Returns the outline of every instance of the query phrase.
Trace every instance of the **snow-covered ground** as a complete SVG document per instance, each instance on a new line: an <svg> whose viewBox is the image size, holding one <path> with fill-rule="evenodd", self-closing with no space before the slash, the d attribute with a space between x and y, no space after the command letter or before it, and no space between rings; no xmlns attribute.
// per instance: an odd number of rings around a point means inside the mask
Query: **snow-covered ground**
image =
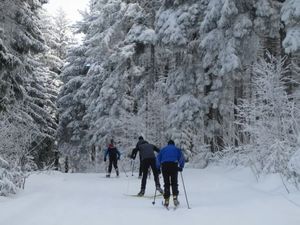
<svg viewBox="0 0 300 225"><path fill-rule="evenodd" d="M195 169L186 169L183 173L189 200L192 209L187 209L181 180L179 176L181 206L176 211L164 209L161 204L162 197L158 198L154 207L152 203L153 199L145 197L136 197L128 196L139 192L140 180L130 174L128 178L122 173L120 178L105 178L103 174L64 174L55 172L31 175L27 182L25 190L8 198L0 197L0 225L7 225L124 225L167 225L282 225L300 225L300 193L291 188L291 193L287 194L279 176L273 175L262 178L258 184L249 169L233 169L217 167L211 167L203 170ZM152 196L154 192L154 183L152 179L147 182L146 196Z"/></svg>

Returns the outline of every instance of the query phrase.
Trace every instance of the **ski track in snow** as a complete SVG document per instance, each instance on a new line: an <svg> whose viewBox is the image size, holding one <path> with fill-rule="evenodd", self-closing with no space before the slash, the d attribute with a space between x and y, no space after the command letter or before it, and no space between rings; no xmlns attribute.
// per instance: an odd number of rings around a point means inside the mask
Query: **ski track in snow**
<svg viewBox="0 0 300 225"><path fill-rule="evenodd" d="M25 191L20 191L17 195L6 198L0 196L0 225L7 225L124 225L151 225L155 224L190 225L300 225L300 208L286 199L300 204L300 193L294 190L288 196L278 175L270 175L262 179L257 183L254 176L248 169L240 168L231 169L219 167L212 167L203 170L197 169L186 169L183 173L190 205L192 209L187 209L182 183L179 175L179 186L180 194L179 199L181 204L177 210L173 210L172 199L170 203L170 210L165 210L161 204L163 199L160 195L156 200L156 204L152 205L153 199L132 197L127 195L139 193L140 181L136 176L125 177L123 172L120 178L105 178L105 174L66 174L55 172L31 175L27 181ZM154 182L152 178L147 181L146 197L154 195Z"/></svg>

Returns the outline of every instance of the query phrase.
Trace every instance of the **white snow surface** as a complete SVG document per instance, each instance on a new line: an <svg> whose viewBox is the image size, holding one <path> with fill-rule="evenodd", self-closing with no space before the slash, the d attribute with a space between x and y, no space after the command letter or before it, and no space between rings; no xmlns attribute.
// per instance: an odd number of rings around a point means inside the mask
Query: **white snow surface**
<svg viewBox="0 0 300 225"><path fill-rule="evenodd" d="M176 210L166 210L161 205L162 197L158 197L155 205L152 205L153 198L127 196L139 192L140 181L135 175L127 177L122 173L120 177L105 178L105 174L65 174L56 172L36 174L31 175L28 180L24 191L20 191L17 195L6 198L0 196L0 225L7 225L122 225L154 225L167 224L180 225L300 225L300 193L290 187L291 194L287 194L278 175L268 175L257 182L250 170L241 168L210 167L206 169L185 169L183 174L191 209L187 209L182 183L179 175L180 207ZM147 184L146 196L152 196L154 192L154 179L148 179Z"/></svg>

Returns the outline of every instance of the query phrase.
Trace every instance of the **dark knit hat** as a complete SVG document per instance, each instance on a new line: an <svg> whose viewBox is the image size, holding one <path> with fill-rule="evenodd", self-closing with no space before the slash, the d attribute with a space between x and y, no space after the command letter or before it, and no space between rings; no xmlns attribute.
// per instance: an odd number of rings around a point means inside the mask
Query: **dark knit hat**
<svg viewBox="0 0 300 225"><path fill-rule="evenodd" d="M143 140L145 139L141 136L139 136L138 140Z"/></svg>
<svg viewBox="0 0 300 225"><path fill-rule="evenodd" d="M169 140L168 143L168 145L175 145L174 141L173 140Z"/></svg>

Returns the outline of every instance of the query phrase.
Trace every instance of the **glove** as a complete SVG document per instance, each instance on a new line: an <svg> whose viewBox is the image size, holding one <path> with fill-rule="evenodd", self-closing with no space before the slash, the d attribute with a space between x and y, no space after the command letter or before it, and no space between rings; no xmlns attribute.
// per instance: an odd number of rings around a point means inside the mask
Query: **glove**
<svg viewBox="0 0 300 225"><path fill-rule="evenodd" d="M104 162L106 162L106 158L104 158Z"/></svg>
<svg viewBox="0 0 300 225"><path fill-rule="evenodd" d="M181 172L183 171L183 168L179 167L178 166L178 171Z"/></svg>

